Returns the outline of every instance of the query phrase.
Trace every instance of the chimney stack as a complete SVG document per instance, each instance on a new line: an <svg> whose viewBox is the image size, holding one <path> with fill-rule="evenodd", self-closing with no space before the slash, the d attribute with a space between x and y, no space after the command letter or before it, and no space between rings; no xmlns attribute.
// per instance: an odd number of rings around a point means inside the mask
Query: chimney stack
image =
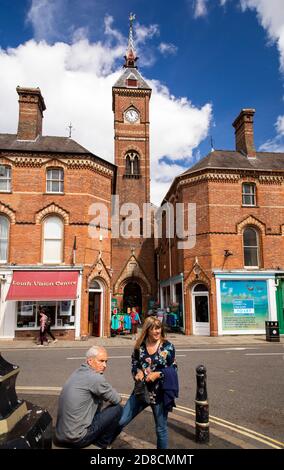
<svg viewBox="0 0 284 470"><path fill-rule="evenodd" d="M43 97L39 88L24 88L18 86L16 89L19 96L19 118L17 136L17 140L35 140L38 136L42 134L42 127L43 111L46 109Z"/></svg>
<svg viewBox="0 0 284 470"><path fill-rule="evenodd" d="M253 117L256 109L242 109L239 115L232 124L235 129L235 133L236 151L244 153L249 157L256 157L256 152L254 144L254 140Z"/></svg>

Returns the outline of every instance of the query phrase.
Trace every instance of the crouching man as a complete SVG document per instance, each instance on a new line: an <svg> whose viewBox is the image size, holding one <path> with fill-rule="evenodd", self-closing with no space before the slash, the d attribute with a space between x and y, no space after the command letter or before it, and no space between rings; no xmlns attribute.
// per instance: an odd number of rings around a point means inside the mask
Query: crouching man
<svg viewBox="0 0 284 470"><path fill-rule="evenodd" d="M107 365L108 356L106 351L103 347L93 346L86 352L86 361L76 370L71 375L63 387L59 398L58 411L56 426L56 440L59 444L72 447L81 448L94 444L101 448L107 448L117 435L117 430L122 411L121 403L121 397L113 387L108 383L103 375ZM111 404L101 410L103 401L107 401Z"/></svg>

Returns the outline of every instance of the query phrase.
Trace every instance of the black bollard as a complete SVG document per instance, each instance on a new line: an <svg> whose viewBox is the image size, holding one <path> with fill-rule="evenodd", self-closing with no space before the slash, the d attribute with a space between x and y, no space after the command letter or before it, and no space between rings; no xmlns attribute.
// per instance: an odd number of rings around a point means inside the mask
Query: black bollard
<svg viewBox="0 0 284 470"><path fill-rule="evenodd" d="M195 404L196 408L195 434L196 442L203 443L209 443L209 408L207 396L206 377L206 369L204 365L199 365L196 369L196 376L197 384Z"/></svg>
<svg viewBox="0 0 284 470"><path fill-rule="evenodd" d="M11 449L24 448L29 449L31 448L50 449L52 445L52 419L49 413L41 408L29 402L18 399L15 388L16 379L19 372L19 367L6 361L0 354L0 449Z"/></svg>

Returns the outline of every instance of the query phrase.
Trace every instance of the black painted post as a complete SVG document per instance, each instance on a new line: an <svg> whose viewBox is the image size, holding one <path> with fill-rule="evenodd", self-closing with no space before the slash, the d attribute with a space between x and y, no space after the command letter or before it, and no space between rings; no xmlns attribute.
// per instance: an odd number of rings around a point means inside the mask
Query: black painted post
<svg viewBox="0 0 284 470"><path fill-rule="evenodd" d="M18 399L15 387L16 383L16 379L20 370L18 366L12 364L5 360L0 353L0 449L38 448L43 449L50 449L52 446L52 419L48 411L23 400Z"/></svg>
<svg viewBox="0 0 284 470"><path fill-rule="evenodd" d="M196 408L195 434L196 442L203 443L209 443L209 408L207 396L206 375L206 369L204 365L199 365L196 369L196 376L197 384L195 404Z"/></svg>

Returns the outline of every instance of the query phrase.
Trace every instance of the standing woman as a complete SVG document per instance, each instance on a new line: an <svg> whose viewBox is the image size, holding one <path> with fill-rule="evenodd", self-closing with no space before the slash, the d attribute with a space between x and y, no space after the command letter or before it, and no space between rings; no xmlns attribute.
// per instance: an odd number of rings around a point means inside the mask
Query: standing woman
<svg viewBox="0 0 284 470"><path fill-rule="evenodd" d="M145 321L140 336L137 341L132 356L132 376L136 382L145 382L148 398L146 401L142 401L140 397L133 391L124 408L119 424L120 430L126 426L129 422L149 405L151 406L154 417L157 437L157 448L164 449L168 448L168 429L167 422L168 412L175 406L174 397L178 397L178 390L177 367L175 360L175 349L172 343L166 340L163 326L157 317L149 316Z"/></svg>

